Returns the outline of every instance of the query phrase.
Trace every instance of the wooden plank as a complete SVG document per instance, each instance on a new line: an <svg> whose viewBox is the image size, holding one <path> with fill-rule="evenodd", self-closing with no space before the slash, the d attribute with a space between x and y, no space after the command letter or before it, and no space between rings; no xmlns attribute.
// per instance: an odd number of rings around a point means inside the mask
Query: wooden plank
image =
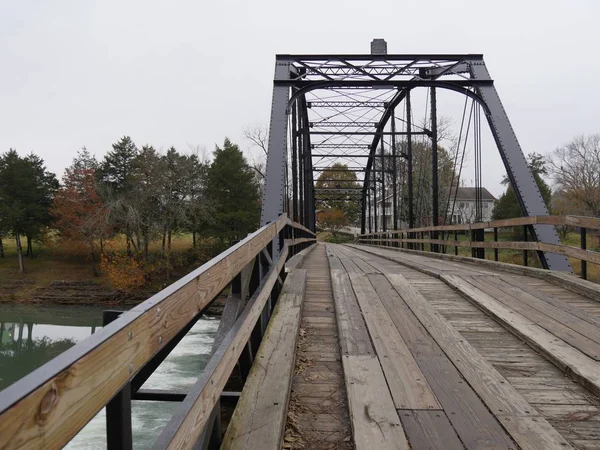
<svg viewBox="0 0 600 450"><path fill-rule="evenodd" d="M525 450L574 449L553 426L543 419L532 417L499 417L502 424L513 437L521 449Z"/></svg>
<svg viewBox="0 0 600 450"><path fill-rule="evenodd" d="M541 285L535 286L533 285L532 280L529 279L524 283L517 277L507 275L499 277L512 286L517 282L520 289L536 297L545 302L550 304L595 326L600 328L600 319L591 316L584 311L576 307L572 307L564 301L557 298L551 293L547 293L546 288L551 289L562 294L567 294L571 297L573 294L553 285L549 285L545 282L540 281Z"/></svg>
<svg viewBox="0 0 600 450"><path fill-rule="evenodd" d="M310 327L301 327L301 339L298 346L297 362L292 387L292 397L286 430L286 434L298 437L295 443L303 447L322 448L342 448L351 438L351 429L347 409L347 404L342 365L340 356L336 324L326 325L330 328L317 327L310 323ZM334 311L334 304L325 244L318 244L314 251L304 260L308 275L306 295L302 315L307 316L313 313L305 309L307 305L328 306ZM309 292L319 284L320 294L324 300L315 303Z"/></svg>
<svg viewBox="0 0 600 450"><path fill-rule="evenodd" d="M494 415L510 417L513 421L530 416L538 416L537 412L510 383L494 369L492 365L484 358L438 313L430 306L425 298L420 294L399 274L386 274L388 279L417 317L427 329L442 349ZM527 421L528 425L526 429L515 427L507 428L513 439L523 448L529 446L534 449L538 438L544 435L553 436L554 445L546 448L565 448L559 434L555 432L550 434L551 426L541 417L536 417L536 421Z"/></svg>
<svg viewBox="0 0 600 450"><path fill-rule="evenodd" d="M262 290L250 300L242 313L215 353L208 362L198 381L189 391L188 395L176 411L170 421L157 440L153 448L179 448L191 445L196 441L204 428L209 415L217 401L251 333L268 299L280 273L284 268L288 250L285 246L276 264L270 271L263 284Z"/></svg>
<svg viewBox="0 0 600 450"><path fill-rule="evenodd" d="M377 294L366 275L360 274L350 274L350 279L358 301L361 308L378 357L382 367L395 405L397 409L441 409L430 387L397 329L387 313Z"/></svg>
<svg viewBox="0 0 600 450"><path fill-rule="evenodd" d="M443 411L407 410L399 410L398 412L412 450L461 450L465 448L461 442L447 417Z"/></svg>
<svg viewBox="0 0 600 450"><path fill-rule="evenodd" d="M560 368L571 375L585 387L600 396L600 364L585 355L528 319L514 312L484 292L478 289L460 277L452 275L442 275L442 279L462 294L471 302L498 320L518 336L547 357Z"/></svg>
<svg viewBox="0 0 600 450"><path fill-rule="evenodd" d="M442 351L405 303L391 285L385 276L376 274L369 276L374 287L391 320L399 331L403 339L409 348L413 356L438 357L443 355Z"/></svg>
<svg viewBox="0 0 600 450"><path fill-rule="evenodd" d="M459 332L455 329L438 313L429 305L426 299L399 274L385 274L389 281L419 320L429 332L433 338L470 384L494 414L505 415L523 416L534 415L535 411L504 378L493 367L481 354L463 338Z"/></svg>
<svg viewBox="0 0 600 450"><path fill-rule="evenodd" d="M443 409L449 414L449 420L468 449L491 448L515 449L515 444L502 428L498 422L471 388L464 380L454 365L448 359L423 326L383 275L370 275L373 284L389 315L403 338Z"/></svg>
<svg viewBox="0 0 600 450"><path fill-rule="evenodd" d="M336 317L342 355L373 355L374 351L370 340L369 335L354 293L351 284L348 274L339 270L332 270L331 273L332 287L336 313Z"/></svg>
<svg viewBox="0 0 600 450"><path fill-rule="evenodd" d="M355 446L356 450L388 449L401 450L410 448L407 441L400 421L393 404L379 361L375 356L363 355L344 355L342 359L347 392L349 410Z"/></svg>
<svg viewBox="0 0 600 450"><path fill-rule="evenodd" d="M304 249L293 256L286 262L285 271L289 272L300 267L307 256L316 246L316 244L314 244Z"/></svg>
<svg viewBox="0 0 600 450"><path fill-rule="evenodd" d="M425 375L452 425L463 443L467 449L498 449L513 450L517 448L514 442L447 357L416 357L420 368Z"/></svg>
<svg viewBox="0 0 600 450"><path fill-rule="evenodd" d="M492 277L486 277L482 279L475 277L462 276L461 278L471 284L476 288L486 293L512 310L520 314L574 347L590 357L597 361L600 359L600 345L557 320L532 307L521 299L513 296L498 288L492 283Z"/></svg>
<svg viewBox="0 0 600 450"><path fill-rule="evenodd" d="M221 449L225 450L267 448L280 448L283 440L288 405L295 360L295 352L300 322L300 316L303 293L283 293L277 303L238 402L224 437Z"/></svg>
<svg viewBox="0 0 600 450"><path fill-rule="evenodd" d="M486 277L485 279L488 284L496 287L523 303L568 327L572 330L592 341L600 344L600 327L596 326L572 313L568 307L565 308L563 302L563 308L557 307L556 303L543 300L534 295L530 294L527 288L524 284L519 284L518 287L508 282L502 277ZM548 331L553 331L545 327Z"/></svg>
<svg viewBox="0 0 600 450"><path fill-rule="evenodd" d="M41 448L50 445L59 447L68 443L127 382L132 380L138 371L183 328L190 323L277 234L277 227L286 220L283 215L279 221L263 227L236 245L124 314L109 325L14 384L0 396L0 434L7 443L6 448Z"/></svg>

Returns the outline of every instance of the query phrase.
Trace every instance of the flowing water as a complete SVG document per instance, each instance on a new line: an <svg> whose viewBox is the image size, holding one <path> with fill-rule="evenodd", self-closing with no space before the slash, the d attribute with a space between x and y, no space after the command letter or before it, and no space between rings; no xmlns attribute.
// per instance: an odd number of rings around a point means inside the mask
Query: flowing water
<svg viewBox="0 0 600 450"><path fill-rule="evenodd" d="M62 306L29 306L0 304L0 391L70 347L91 335L101 328L103 308ZM218 319L208 317L200 319L142 387L166 390L180 390L188 388L194 383L206 363L218 325ZM178 403L166 402L134 401L132 405L132 421L134 448L145 449L150 447L170 417ZM65 448L72 450L84 449L89 450L106 448L105 427L105 413L103 409Z"/></svg>

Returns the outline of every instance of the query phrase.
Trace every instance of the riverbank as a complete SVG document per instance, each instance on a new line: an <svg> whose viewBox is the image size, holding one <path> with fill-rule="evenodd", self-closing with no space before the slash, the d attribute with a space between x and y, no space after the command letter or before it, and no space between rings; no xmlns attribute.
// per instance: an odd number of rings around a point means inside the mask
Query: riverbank
<svg viewBox="0 0 600 450"><path fill-rule="evenodd" d="M151 270L142 286L133 288L126 292L121 291L112 286L109 276L99 270L99 264L92 264L85 254L81 254L77 249L66 248L51 241L46 244L34 243L34 258L24 257L25 271L19 274L16 249L12 241L4 239L5 257L0 259L0 303L90 306L119 307L125 308L137 305L188 273L210 258L206 246L192 249L193 245L191 234L174 236L172 243L171 262L168 280L165 273L155 269ZM105 243L105 249L110 252L123 252L125 246L120 237ZM150 255L160 260L160 246L153 242ZM218 302L217 307L210 310L218 314Z"/></svg>

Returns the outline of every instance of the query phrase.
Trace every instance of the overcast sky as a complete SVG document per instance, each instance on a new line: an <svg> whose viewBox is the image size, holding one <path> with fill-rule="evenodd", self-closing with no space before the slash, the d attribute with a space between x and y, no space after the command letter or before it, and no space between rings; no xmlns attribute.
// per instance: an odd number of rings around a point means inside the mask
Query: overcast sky
<svg viewBox="0 0 600 450"><path fill-rule="evenodd" d="M598 57L600 2L596 0L410 1L274 1L156 1L152 0L52 1L0 1L0 152L15 148L23 154L33 151L45 159L49 168L60 174L83 144L100 158L121 135L130 135L138 145L149 143L162 150L172 145L182 150L199 145L211 150L227 136L246 148L242 130L251 123L269 121L275 53L368 53L372 37L386 38L389 53L483 53L487 64L524 151L549 152L578 134L600 132L600 89L597 82L600 66ZM484 159L484 184L497 194L501 191L497 158Z"/></svg>

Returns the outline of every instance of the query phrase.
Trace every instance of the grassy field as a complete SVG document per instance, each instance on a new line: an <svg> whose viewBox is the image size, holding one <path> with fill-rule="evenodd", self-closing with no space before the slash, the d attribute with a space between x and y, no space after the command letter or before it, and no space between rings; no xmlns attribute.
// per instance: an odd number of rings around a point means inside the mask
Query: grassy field
<svg viewBox="0 0 600 450"><path fill-rule="evenodd" d="M25 273L19 273L16 245L14 239L4 239L5 258L0 258L0 283L4 281L22 280L30 283L21 294L26 296L30 290L49 285L53 281L59 280L72 281L85 281L89 280L109 286L105 276L101 273L95 276L92 263L83 249L64 248L53 242L46 244L34 242L33 246L35 258L24 257ZM181 254L192 247L192 234L182 234L172 236L172 255ZM126 247L124 237L119 237L105 242L105 249L109 251L124 251ZM149 248L151 253L160 253L162 241L154 241Z"/></svg>

